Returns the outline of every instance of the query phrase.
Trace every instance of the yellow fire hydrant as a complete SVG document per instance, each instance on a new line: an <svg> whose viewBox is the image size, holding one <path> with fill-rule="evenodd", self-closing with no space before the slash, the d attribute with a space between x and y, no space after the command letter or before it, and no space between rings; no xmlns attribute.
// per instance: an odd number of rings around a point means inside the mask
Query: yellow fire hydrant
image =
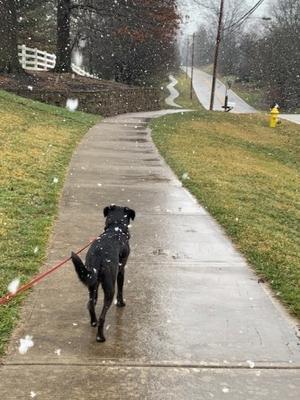
<svg viewBox="0 0 300 400"><path fill-rule="evenodd" d="M276 104L271 110L270 115L270 122L269 126L272 128L276 128L276 127L278 123L279 112L278 107Z"/></svg>

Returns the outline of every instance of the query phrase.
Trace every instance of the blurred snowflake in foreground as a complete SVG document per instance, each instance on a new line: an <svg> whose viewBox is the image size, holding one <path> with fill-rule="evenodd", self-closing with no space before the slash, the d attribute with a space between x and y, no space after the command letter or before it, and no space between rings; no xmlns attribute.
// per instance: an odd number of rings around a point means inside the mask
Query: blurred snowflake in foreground
<svg viewBox="0 0 300 400"><path fill-rule="evenodd" d="M10 282L10 284L8 286L8 290L11 294L15 294L17 291L19 287L20 283L20 279L18 278L17 278Z"/></svg>
<svg viewBox="0 0 300 400"><path fill-rule="evenodd" d="M26 354L29 349L29 348L33 347L34 343L32 339L32 336L28 335L26 335L24 339L22 337L20 340L19 353L23 355Z"/></svg>
<svg viewBox="0 0 300 400"><path fill-rule="evenodd" d="M66 107L70 112L74 112L78 107L79 103L77 97L76 99L68 98L66 103Z"/></svg>

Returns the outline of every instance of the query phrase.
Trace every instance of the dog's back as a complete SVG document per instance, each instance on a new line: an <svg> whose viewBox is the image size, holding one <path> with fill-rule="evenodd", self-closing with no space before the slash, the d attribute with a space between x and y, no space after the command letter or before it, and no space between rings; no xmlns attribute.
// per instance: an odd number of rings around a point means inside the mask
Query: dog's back
<svg viewBox="0 0 300 400"><path fill-rule="evenodd" d="M71 256L76 272L80 280L88 287L90 295L88 306L90 313L92 326L97 326L97 321L95 311L95 305L97 301L98 287L101 282L104 293L104 305L98 323L98 330L97 341L104 341L103 329L106 313L113 301L116 279L118 284L117 305L119 307L126 306L123 297L124 269L130 252L129 243L130 236L129 229L130 219L135 219L135 211L125 207L120 207L113 205L104 209L104 215L106 218L105 231L91 245L87 253L85 263L73 252Z"/></svg>

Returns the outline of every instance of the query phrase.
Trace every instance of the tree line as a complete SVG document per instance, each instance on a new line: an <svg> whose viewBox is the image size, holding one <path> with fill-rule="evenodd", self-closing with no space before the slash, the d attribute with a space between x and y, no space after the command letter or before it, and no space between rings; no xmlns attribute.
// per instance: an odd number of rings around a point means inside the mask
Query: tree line
<svg viewBox="0 0 300 400"><path fill-rule="evenodd" d="M175 66L177 61L177 52L176 33L179 21L179 16L175 0L13 0L0 0L0 17L2 23L0 29L0 72L13 73L18 73L22 72L17 53L17 45L22 44L55 53L57 58L55 71L59 73L71 72L71 64L74 53L79 52L83 60L83 66L90 72L98 75L103 78L131 84L150 84Z"/></svg>

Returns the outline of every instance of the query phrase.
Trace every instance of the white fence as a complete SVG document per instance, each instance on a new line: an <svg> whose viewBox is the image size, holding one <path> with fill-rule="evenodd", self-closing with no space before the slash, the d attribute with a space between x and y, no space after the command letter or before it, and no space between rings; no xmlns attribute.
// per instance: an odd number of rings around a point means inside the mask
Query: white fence
<svg viewBox="0 0 300 400"><path fill-rule="evenodd" d="M56 55L39 50L35 48L30 48L25 45L18 45L18 52L19 60L23 68L28 70L41 71L46 71L55 67L56 61ZM71 66L73 71L77 74L81 76L85 76L90 78L99 79L97 76L90 74L86 71L76 65L73 62Z"/></svg>

